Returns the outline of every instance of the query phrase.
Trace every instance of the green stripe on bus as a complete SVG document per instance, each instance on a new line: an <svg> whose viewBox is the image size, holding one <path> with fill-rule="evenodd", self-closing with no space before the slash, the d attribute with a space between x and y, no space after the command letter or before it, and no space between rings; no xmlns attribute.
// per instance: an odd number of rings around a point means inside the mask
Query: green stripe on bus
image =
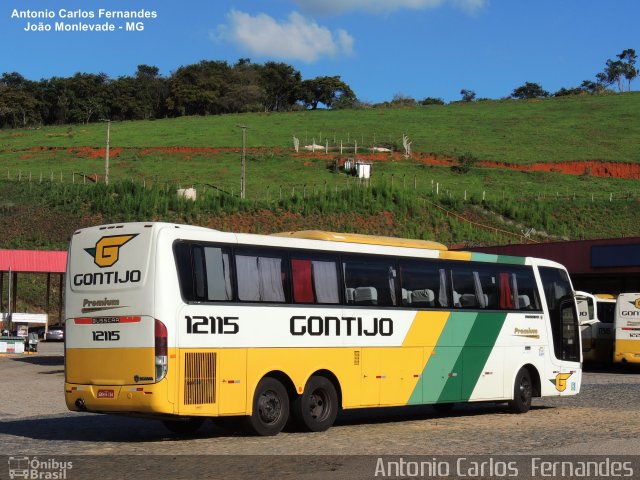
<svg viewBox="0 0 640 480"><path fill-rule="evenodd" d="M494 347L500 332L506 320L506 313L483 313L479 313L475 323L469 335L462 354L463 360L463 377L461 395L462 401L468 401L472 394L483 371L489 356Z"/></svg>
<svg viewBox="0 0 640 480"><path fill-rule="evenodd" d="M473 252L471 256L471 261L477 261L491 263L498 263L518 265L524 265L527 258L522 257L503 255L490 254Z"/></svg>
<svg viewBox="0 0 640 480"><path fill-rule="evenodd" d="M449 317L432 355L425 367L409 400L408 404L466 401L470 398L506 319L506 313L453 312Z"/></svg>
<svg viewBox="0 0 640 480"><path fill-rule="evenodd" d="M450 315L431 356L428 360L417 384L409 400L408 404L434 403L446 398L458 399L460 395L460 384L463 372L455 370L462 351L477 316L477 312L455 312Z"/></svg>

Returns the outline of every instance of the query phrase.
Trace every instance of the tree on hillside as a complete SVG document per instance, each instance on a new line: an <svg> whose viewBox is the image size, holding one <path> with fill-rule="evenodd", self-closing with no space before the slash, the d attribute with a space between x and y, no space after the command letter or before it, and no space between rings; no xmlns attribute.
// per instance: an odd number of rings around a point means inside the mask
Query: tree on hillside
<svg viewBox="0 0 640 480"><path fill-rule="evenodd" d="M69 120L74 123L81 123L86 124L93 120L94 121L104 116L108 116L107 105L106 86L108 82L108 76L104 73L97 74L81 73L76 73L72 78L68 79L68 88L72 92L71 101L69 107Z"/></svg>
<svg viewBox="0 0 640 480"><path fill-rule="evenodd" d="M625 78L628 82L628 91L630 91L630 85L631 81L637 77L639 72L635 65L637 58L637 56L634 49L625 49L623 52L617 55L619 59L623 64L623 74Z"/></svg>
<svg viewBox="0 0 640 480"><path fill-rule="evenodd" d="M532 99L537 98L548 97L549 93L542 88L538 83L526 82L525 84L513 90L511 97L519 99Z"/></svg>
<svg viewBox="0 0 640 480"><path fill-rule="evenodd" d="M168 94L167 81L159 75L159 67L142 64L138 65L134 80L137 90L134 95L140 111L136 116L144 119L164 117L165 109L165 101Z"/></svg>
<svg viewBox="0 0 640 480"><path fill-rule="evenodd" d="M229 84L226 94L222 99L223 104L226 110L230 112L256 112L262 110L263 101L265 97L265 91L261 83L261 74L262 66L258 64L253 64L249 58L242 58L232 67L231 76L228 78Z"/></svg>
<svg viewBox="0 0 640 480"><path fill-rule="evenodd" d="M463 89L459 92L462 96L462 101L467 102L471 102L475 99L476 95L474 91L466 89Z"/></svg>
<svg viewBox="0 0 640 480"><path fill-rule="evenodd" d="M629 91L631 81L635 79L638 75L638 70L635 66L637 56L634 49L627 49L617 55L617 60L607 59L604 71L596 75L597 82L606 87L616 84L619 92L624 92L624 80L627 80Z"/></svg>
<svg viewBox="0 0 640 480"><path fill-rule="evenodd" d="M443 105L445 104L444 99L440 98L427 97L425 98L419 102L419 104L424 106L433 105Z"/></svg>
<svg viewBox="0 0 640 480"><path fill-rule="evenodd" d="M604 88L603 87L600 83L591 81L589 80L584 80L580 86L580 89L584 91L589 93L593 93L593 94L602 92Z"/></svg>
<svg viewBox="0 0 640 480"><path fill-rule="evenodd" d="M412 107L417 104L416 100L412 97L408 95L401 93L396 93L390 102L390 106L395 107Z"/></svg>
<svg viewBox="0 0 640 480"><path fill-rule="evenodd" d="M226 61L202 61L197 64L181 67L173 73L169 81L169 95L167 99L167 106L174 115L204 115L226 113L222 106L221 99L225 94L228 85L227 80L230 74L231 69Z"/></svg>
<svg viewBox="0 0 640 480"><path fill-rule="evenodd" d="M301 73L289 65L284 63L271 61L264 64L261 70L261 79L260 81L265 93L263 100L263 106L265 111L289 111L298 99L300 95L301 81Z"/></svg>
<svg viewBox="0 0 640 480"><path fill-rule="evenodd" d="M349 103L355 102L356 98L354 93L348 85L341 80L340 76L322 76L310 80L306 80L301 83L300 98L308 108L316 110L320 102L329 108L333 108L338 102L343 109Z"/></svg>
<svg viewBox="0 0 640 480"><path fill-rule="evenodd" d="M0 78L0 127L7 126L14 128L37 124L41 124L41 103L37 96L37 84L24 78L23 76L16 72L2 74Z"/></svg>

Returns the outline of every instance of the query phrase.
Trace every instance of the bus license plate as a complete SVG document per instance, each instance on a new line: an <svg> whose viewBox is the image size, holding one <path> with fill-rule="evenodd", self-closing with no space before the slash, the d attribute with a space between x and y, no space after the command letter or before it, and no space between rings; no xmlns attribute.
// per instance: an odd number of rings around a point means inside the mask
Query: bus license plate
<svg viewBox="0 0 640 480"><path fill-rule="evenodd" d="M97 394L97 398L115 398L114 390L109 390L111 389L107 390L98 390Z"/></svg>

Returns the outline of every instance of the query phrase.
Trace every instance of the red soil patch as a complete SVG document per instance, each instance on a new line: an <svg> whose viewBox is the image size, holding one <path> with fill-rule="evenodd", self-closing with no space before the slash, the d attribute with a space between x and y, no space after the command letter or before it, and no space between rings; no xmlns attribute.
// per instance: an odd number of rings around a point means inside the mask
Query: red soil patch
<svg viewBox="0 0 640 480"><path fill-rule="evenodd" d="M517 165L505 163L485 161L481 161L478 165L491 168L505 168L522 171L537 171L556 172L573 175L587 175L599 177L606 177L635 179L640 178L640 164L622 163L615 162L581 161L577 161L546 163L536 163L528 165Z"/></svg>
<svg viewBox="0 0 640 480"><path fill-rule="evenodd" d="M554 172L573 175L587 175L599 177L607 177L633 179L640 178L640 164L600 161L577 161L555 162L541 162L530 164L513 164L504 162L484 161L479 161L478 165L482 167L491 168L499 168L520 171L537 171ZM430 156L418 156L413 158L420 162L433 165L450 166L455 165L455 159L451 158L438 158Z"/></svg>
<svg viewBox="0 0 640 480"><path fill-rule="evenodd" d="M479 161L477 166L489 168L507 169L519 171L532 171L555 172L573 175L587 175L601 177L640 179L640 164L604 161L584 160L586 161L542 162L530 164L513 164L504 162L486 161ZM241 149L237 147L216 148L208 147L193 147L174 146L170 147L151 147L138 150L141 156L156 153L177 153L186 154L185 158L189 159L194 154L214 155L225 152L235 152L240 153ZM37 146L26 149L14 150L0 150L0 152L14 152L65 151L74 153L78 156L94 159L104 157L106 153L104 148L84 147L47 147ZM377 162L404 160L404 155L398 152L386 153L373 153L364 151L355 156L359 159ZM415 152L412 160L431 165L451 166L456 163L453 157L440 157ZM334 151L327 154L322 152L301 152L293 156L303 159L321 159L332 160L338 155ZM291 150L286 148L248 148L247 152L253 154L263 153L267 151L276 154L291 155ZM111 148L109 157L116 157L125 149L121 148ZM343 164L345 155L340 158L340 163ZM26 155L20 158L27 160ZM307 166L308 162L303 163Z"/></svg>
<svg viewBox="0 0 640 480"><path fill-rule="evenodd" d="M66 149L68 150L66 151L75 152L78 157L84 157L92 159L100 158L104 158L106 155L106 148L80 147ZM119 156L123 149L121 148L110 148L109 154L110 158L114 158Z"/></svg>

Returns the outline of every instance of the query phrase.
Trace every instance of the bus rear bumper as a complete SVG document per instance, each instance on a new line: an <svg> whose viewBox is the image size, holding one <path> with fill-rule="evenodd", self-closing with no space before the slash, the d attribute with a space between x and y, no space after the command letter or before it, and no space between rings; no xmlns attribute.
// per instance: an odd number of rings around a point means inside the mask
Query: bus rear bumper
<svg viewBox="0 0 640 480"><path fill-rule="evenodd" d="M614 358L614 362L621 363L625 363L640 364L640 352L633 353L625 352L616 352Z"/></svg>
<svg viewBox="0 0 640 480"><path fill-rule="evenodd" d="M131 413L154 414L175 414L173 404L168 401L167 383L166 379L156 384L134 385L85 385L65 383L65 399L68 410L100 413Z"/></svg>

